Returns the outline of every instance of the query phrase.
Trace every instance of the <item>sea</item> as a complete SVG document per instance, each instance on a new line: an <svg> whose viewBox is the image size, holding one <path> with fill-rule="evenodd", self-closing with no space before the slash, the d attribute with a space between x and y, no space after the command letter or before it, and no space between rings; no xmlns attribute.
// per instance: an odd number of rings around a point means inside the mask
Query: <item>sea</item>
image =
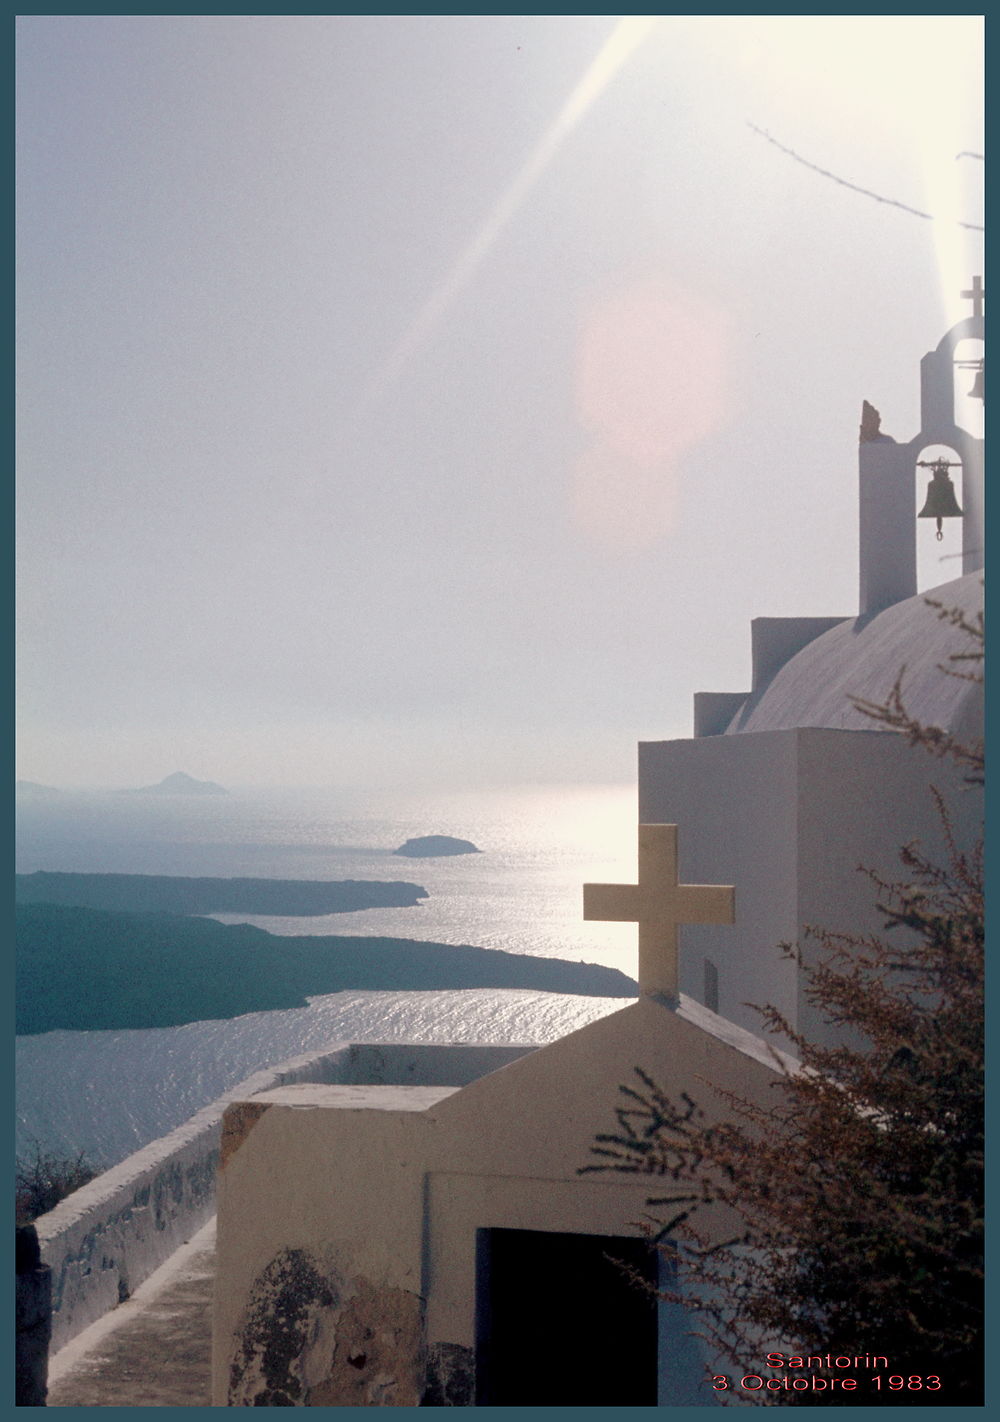
<svg viewBox="0 0 1000 1422"><path fill-rule="evenodd" d="M616 967L636 975L635 926L582 921L582 883L635 881L637 809L635 784L509 786L438 794L319 790L249 790L209 796L31 790L17 796L16 872L39 870L298 879L403 880L421 885L429 896L416 906L308 917L214 914L221 922L247 922L279 935L325 934L392 937L478 946ZM622 1000L515 990L343 992L312 997L305 1007L149 1030L45 1033L16 1041L16 1142L19 1158L84 1155L94 1168L106 1168L170 1130L253 1072L297 1055L347 1041L545 1043L624 1006ZM401 857L393 852L411 838L432 833L472 840L480 853L429 859Z"/></svg>

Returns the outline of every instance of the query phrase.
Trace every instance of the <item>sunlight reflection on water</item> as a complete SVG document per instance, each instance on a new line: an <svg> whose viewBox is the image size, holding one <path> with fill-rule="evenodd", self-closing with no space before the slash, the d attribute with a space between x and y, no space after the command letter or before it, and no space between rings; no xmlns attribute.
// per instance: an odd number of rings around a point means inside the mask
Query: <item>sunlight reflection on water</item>
<svg viewBox="0 0 1000 1422"><path fill-rule="evenodd" d="M335 792L255 792L201 800L76 794L18 805L17 872L48 870L256 877L407 880L424 886L431 896L416 907L302 918L215 915L224 922L251 922L273 933L405 937L601 963L635 974L635 927L582 922L582 882L635 879L635 786L531 786L493 792L424 796L394 803L384 794L362 804ZM18 1040L17 1140L22 1151L35 1141L64 1154L83 1149L106 1165L171 1129L231 1086L262 1066L341 1040L548 1042L623 1004L623 1000L504 990L425 993L342 993L314 999L309 1007L145 1031L47 1034ZM415 860L392 853L409 838L429 833L454 835L477 843L482 854Z"/></svg>

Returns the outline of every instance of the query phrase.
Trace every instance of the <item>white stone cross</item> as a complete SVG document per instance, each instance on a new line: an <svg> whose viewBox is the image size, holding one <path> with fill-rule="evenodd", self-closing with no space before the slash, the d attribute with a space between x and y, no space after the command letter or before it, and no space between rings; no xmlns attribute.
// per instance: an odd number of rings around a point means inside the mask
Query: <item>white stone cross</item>
<svg viewBox="0 0 1000 1422"><path fill-rule="evenodd" d="M584 920L637 922L639 942L639 984L641 993L678 1000L678 924L733 924L735 912L735 890L732 886L678 884L677 825L641 823L638 828L638 883L628 885L584 884Z"/></svg>

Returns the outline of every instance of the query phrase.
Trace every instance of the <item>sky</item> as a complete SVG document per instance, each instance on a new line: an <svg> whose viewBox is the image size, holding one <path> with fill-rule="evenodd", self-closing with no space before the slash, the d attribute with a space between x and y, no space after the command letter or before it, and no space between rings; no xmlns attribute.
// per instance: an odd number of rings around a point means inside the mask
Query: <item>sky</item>
<svg viewBox="0 0 1000 1422"><path fill-rule="evenodd" d="M857 613L857 435L863 398L880 409L883 431L906 441L919 431L919 360L970 307L959 295L982 265L982 195L982 151L982 18L974 16L22 16L18 21L18 776L61 787L146 785L178 769L231 786L475 786L633 778L636 741L690 736L693 692L748 689L751 617ZM922 586L957 577L956 543L935 544L929 521L920 526ZM788 156L750 125L829 173L935 217L933 222L851 190Z"/></svg>

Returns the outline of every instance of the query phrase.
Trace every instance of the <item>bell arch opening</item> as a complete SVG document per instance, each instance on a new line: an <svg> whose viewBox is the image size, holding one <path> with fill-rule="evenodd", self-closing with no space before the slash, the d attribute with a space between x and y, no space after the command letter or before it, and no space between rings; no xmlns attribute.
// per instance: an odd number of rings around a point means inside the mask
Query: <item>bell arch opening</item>
<svg viewBox="0 0 1000 1422"><path fill-rule="evenodd" d="M953 359L954 400L955 424L978 440L984 438L984 385L985 381L984 360L984 342L977 338L966 338L956 344Z"/></svg>
<svg viewBox="0 0 1000 1422"><path fill-rule="evenodd" d="M963 469L958 453L949 445L931 444L920 450L915 461L914 508L916 528L916 556L917 590L922 592L962 574L963 518L955 511L963 509Z"/></svg>

